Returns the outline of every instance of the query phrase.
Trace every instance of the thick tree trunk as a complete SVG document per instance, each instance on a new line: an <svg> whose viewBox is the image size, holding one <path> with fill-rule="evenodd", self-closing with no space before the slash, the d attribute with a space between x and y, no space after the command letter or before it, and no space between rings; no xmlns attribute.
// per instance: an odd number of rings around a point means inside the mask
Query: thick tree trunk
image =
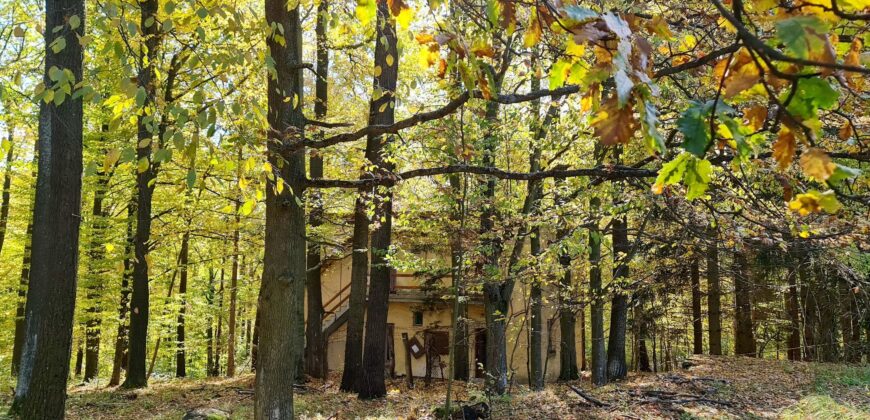
<svg viewBox="0 0 870 420"><path fill-rule="evenodd" d="M545 355L543 347L543 293L540 279L532 278L530 288L530 349L529 353L530 383L530 389L537 391L544 390L544 367ZM546 135L546 127L538 121L540 113L540 100L532 102L532 111L534 118L532 128L537 141L533 142L530 152L529 167L529 172L539 172L541 165L541 150L538 144ZM528 181L528 193L532 196L529 214L533 216L539 214L542 189L540 181ZM538 226L529 228L530 236L530 251L533 258L538 258L542 251L541 249L540 230ZM540 90L540 79L534 76L531 81L531 91ZM551 106L548 110L547 120L551 120L557 106ZM533 54L533 63L537 60Z"/></svg>
<svg viewBox="0 0 870 420"><path fill-rule="evenodd" d="M752 306L751 302L752 288L751 280L747 272L751 270L744 251L739 250L734 253L733 262L733 272L735 287L735 354L738 355L756 357L756 347L752 317Z"/></svg>
<svg viewBox="0 0 870 420"><path fill-rule="evenodd" d="M27 419L52 419L63 418L66 395L66 380L69 373L76 291L81 198L83 113L82 98L69 96L60 106L53 102L40 104L39 135L39 168L37 178L32 251L33 259L25 312L26 327L25 342L12 409L13 413ZM45 10L45 28L62 28L57 32L45 30L45 53L44 82L46 86L54 85L49 76L53 67L67 70L73 75L72 85L82 81L83 50L78 40L84 33L85 13L83 0L47 0ZM55 53L50 45L61 37L66 41L66 47Z"/></svg>
<svg viewBox="0 0 870 420"><path fill-rule="evenodd" d="M103 211L103 201L105 197L111 175L111 168L105 168L97 173L97 182L94 194L91 227L91 235L89 249L89 266L86 284L86 319L85 360L84 381L90 381L97 378L99 369L99 359L101 328L101 309L100 302L105 285L104 280L105 249L104 244L106 240L105 234L108 227L106 219L108 215ZM108 128L104 126L104 131Z"/></svg>
<svg viewBox="0 0 870 420"><path fill-rule="evenodd" d="M265 15L267 26L273 28L266 41L275 71L268 78L268 160L276 176L267 180L266 195L265 247L263 265L263 277L259 297L258 314L260 318L259 352L256 367L254 419L293 419L292 381L295 377L305 333L297 334L304 324L303 306L305 283L305 211L301 201L304 196L305 162L305 148L289 150L282 145L302 142L304 135L303 97L302 34L299 4L288 10L288 2L281 0L265 0Z"/></svg>
<svg viewBox="0 0 870 420"><path fill-rule="evenodd" d="M185 320L187 303L186 299L188 275L189 243L191 234L187 231L183 234L179 259L179 292L180 306L176 329L177 334L176 347L176 377L182 378L186 376L186 361Z"/></svg>
<svg viewBox="0 0 870 420"><path fill-rule="evenodd" d="M324 315L321 278L322 268L322 252L318 240L309 240L307 252L307 314L305 368L307 374L315 378L325 379L328 374L328 369L325 338L323 335L322 322ZM314 111L316 120L326 119L328 108L328 90L329 56L327 33L329 6L328 0L322 0L318 6L315 30L317 45L316 57L317 63L317 74L315 82L315 96ZM311 202L311 212L309 216L309 226L313 232L321 225L324 212L323 202L320 192L316 190L309 195ZM313 179L322 178L324 170L323 157L318 153L312 152L309 157L309 178ZM310 232L308 238L313 236Z"/></svg>
<svg viewBox="0 0 870 420"><path fill-rule="evenodd" d="M624 292L616 290L611 305L610 330L607 353L607 373L610 380L626 378L627 370L625 351L627 319L628 311L628 297ZM613 276L615 282L626 281L629 275L628 268L630 248L627 230L627 220L624 216L620 218L614 218L612 225L612 236L615 265Z"/></svg>
<svg viewBox="0 0 870 420"><path fill-rule="evenodd" d="M708 241L706 253L706 262L707 266L706 270L708 285L708 317L709 339L709 351L711 355L722 355L721 322L721 298L719 269L718 236L718 230L714 228L710 228L708 234Z"/></svg>
<svg viewBox="0 0 870 420"><path fill-rule="evenodd" d="M222 348L223 324L223 313L224 291L225 270L224 266L225 262L222 258L218 292L218 316L215 337L215 346L213 372L213 376L219 376L220 372Z"/></svg>
<svg viewBox="0 0 870 420"><path fill-rule="evenodd" d="M137 220L134 244L134 255L129 336L129 361L127 375L123 386L127 388L139 388L147 385L146 352L150 306L149 291L148 255L150 251L151 218L152 201L157 173L156 163L151 160L152 143L155 121L143 115L137 119L137 158L147 166L147 169L141 162L136 179L137 196ZM140 23L145 39L141 52L142 66L138 75L138 85L146 93L142 109L153 109L156 90L154 68L159 41L158 26L154 23L157 16L158 0L145 0L138 3L141 11Z"/></svg>
<svg viewBox="0 0 870 420"><path fill-rule="evenodd" d="M598 210L601 202L596 196L590 200L590 212L593 216L593 221L589 231L589 243L590 281L589 287L590 301L591 343L591 359L592 383L598 387L607 383L607 370L604 331L604 309L601 270L601 232L598 226Z"/></svg>
<svg viewBox="0 0 870 420"><path fill-rule="evenodd" d="M392 223L392 192L388 185L386 192L374 194L375 219L380 222L371 237L371 269L365 330L362 371L358 388L359 397L364 399L379 398L386 395L385 374L386 340L393 337L385 337L389 304L391 269L388 264L387 254L391 245ZM381 96L373 99L370 104L369 125L392 125L395 118L395 96L397 83L399 58L395 21L391 14L388 0L377 0L377 26L374 67L382 69L375 75L372 86L376 92L382 92ZM394 169L394 165L387 155L391 139L378 136L368 136L366 151L366 158L375 165L381 174L391 173Z"/></svg>
<svg viewBox="0 0 870 420"><path fill-rule="evenodd" d="M703 322L701 310L701 297L699 265L697 257L693 257L690 268L691 291L692 299L692 315L693 337L693 354L703 354Z"/></svg>
<svg viewBox="0 0 870 420"><path fill-rule="evenodd" d="M18 374L25 340L25 308L26 298L30 276L31 258L32 253L33 219L34 195L31 199L30 217L28 221L25 233L23 254L22 261L22 268L17 293L14 336L11 372L15 377ZM34 162L31 163L31 177L34 181L34 188L36 183L37 173L37 165L39 142L35 140L34 145Z"/></svg>
<svg viewBox="0 0 870 420"><path fill-rule="evenodd" d="M121 293L119 305L119 309L118 328L115 345L115 352L113 358L113 368L109 383L109 386L117 386L120 382L120 376L121 370L127 368L128 358L128 329L127 316L129 311L130 283L132 272L132 248L134 240L134 231L133 222L136 214L135 205L135 195L128 205L126 236L124 252L123 269L121 285Z"/></svg>
<svg viewBox="0 0 870 420"><path fill-rule="evenodd" d="M240 255L239 244L240 232L239 201L236 201L236 209L234 222L232 267L230 283L230 294L228 323L226 376L231 377L235 376L236 332L237 291L239 274L239 261ZM241 148L238 153L241 154Z"/></svg>

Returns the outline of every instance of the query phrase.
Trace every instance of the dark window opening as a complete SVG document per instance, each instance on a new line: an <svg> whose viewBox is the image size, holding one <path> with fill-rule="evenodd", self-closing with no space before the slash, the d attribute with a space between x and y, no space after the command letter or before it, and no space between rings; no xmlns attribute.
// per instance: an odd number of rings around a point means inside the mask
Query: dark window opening
<svg viewBox="0 0 870 420"><path fill-rule="evenodd" d="M419 311L414 311L413 314L413 326L422 326L423 324L423 312Z"/></svg>

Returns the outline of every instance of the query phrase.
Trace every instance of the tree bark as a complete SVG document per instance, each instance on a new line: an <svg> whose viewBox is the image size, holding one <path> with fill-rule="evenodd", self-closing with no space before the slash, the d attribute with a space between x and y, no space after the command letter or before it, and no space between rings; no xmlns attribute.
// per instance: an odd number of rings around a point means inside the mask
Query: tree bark
<svg viewBox="0 0 870 420"><path fill-rule="evenodd" d="M703 354L703 322L701 310L701 298L699 262L697 257L693 257L691 263L690 272L692 303L693 346L693 354Z"/></svg>
<svg viewBox="0 0 870 420"><path fill-rule="evenodd" d="M214 369L214 319L210 315L208 318L208 325L206 330L207 360L206 375L210 377L215 376ZM215 277L213 268L209 267L209 277L208 286L206 294L206 301L207 307L211 310L214 303L215 287L214 283Z"/></svg>
<svg viewBox="0 0 870 420"><path fill-rule="evenodd" d="M569 381L579 379L580 375L577 365L577 358L575 332L576 321L573 304L574 287L571 269L571 256L567 250L562 247L559 254L559 261L562 271L562 275L560 280L558 297L559 301L558 310L560 334L560 347L559 351L560 367L559 380ZM585 339L583 310L581 306L580 312L581 328L581 363L585 363ZM556 233L557 238L563 240L569 235L570 231L565 225L564 220L560 220L560 225ZM567 199L557 193L554 200L557 207L565 206ZM557 192L565 180L556 179Z"/></svg>
<svg viewBox="0 0 870 420"><path fill-rule="evenodd" d="M32 252L34 264L31 268L29 287L25 309L25 343L11 412L23 418L63 418L66 395L66 380L69 373L76 291L81 200L83 112L82 98L69 96L58 106L57 101L40 104L38 170L35 202ZM46 87L55 85L49 75L53 67L69 70L73 77L68 83L73 86L82 80L83 51L78 39L84 35L85 9L83 0L46 0L45 15L45 28L62 28L57 32L45 30L45 51L44 82ZM67 46L56 52L49 46L62 36ZM73 16L78 25L69 22Z"/></svg>
<svg viewBox="0 0 870 420"><path fill-rule="evenodd" d="M267 84L269 133L268 138L268 159L275 176L267 180L266 197L265 247L263 265L263 274L258 306L260 325L254 399L254 418L259 419L293 419L293 396L291 384L295 377L305 332L297 335L304 322L303 308L305 281L305 211L301 201L304 196L305 162L305 149L301 148L292 151L282 146L285 142L301 141L304 137L302 43L302 30L299 4L288 10L288 2L281 0L265 0L265 15L267 26L273 28L266 41L271 59L274 60L274 73L269 75Z"/></svg>
<svg viewBox="0 0 870 420"><path fill-rule="evenodd" d="M146 352L150 306L149 291L148 255L150 251L151 215L153 194L156 183L157 169L156 164L151 158L153 128L155 123L154 119L142 115L137 118L137 154L140 164L136 178L137 198L137 219L134 243L134 255L129 336L129 362L127 376L123 385L126 388L139 388L147 385ZM157 18L158 0L145 0L139 2L141 14L140 25L145 40L140 53L141 67L138 76L139 87L145 91L145 97L142 109L153 109L156 92L154 63L157 57L157 49L159 42L158 25L154 24Z"/></svg>
<svg viewBox="0 0 870 420"><path fill-rule="evenodd" d="M354 392L358 390L357 383L362 367L363 332L366 308L366 300L369 271L369 219L366 212L365 191L362 187L358 192L354 208L354 227L352 237L352 260L351 279L344 359L343 374L340 389L347 392Z"/></svg>
<svg viewBox="0 0 870 420"><path fill-rule="evenodd" d="M720 301L721 297L720 286L718 247L718 231L715 227L708 230L708 243L706 253L706 261L707 267L706 271L708 284L708 316L709 338L709 351L711 355L722 355L721 326L721 305Z"/></svg>
<svg viewBox="0 0 870 420"><path fill-rule="evenodd" d="M462 259L464 254L462 248L462 237L463 233L461 229L464 225L464 196L462 192L462 179L456 173L448 177L452 193L455 200L451 214L452 221L461 227L451 232L450 244L451 252L451 268L452 282L456 287L455 292L458 298L457 317L454 321L455 323L454 329L456 337L454 341L453 356L453 365L454 379L468 381L470 376L469 369L469 349L468 314L468 306L465 298L466 294L465 279Z"/></svg>
<svg viewBox="0 0 870 420"><path fill-rule="evenodd" d="M227 352L226 377L233 377L235 373L236 335L236 326L237 292L239 273L239 256L240 252L239 247L240 229L239 202L237 199L234 222L232 267L230 283L230 294L228 323L227 342ZM241 145L238 153L241 155Z"/></svg>
<svg viewBox="0 0 870 420"><path fill-rule="evenodd" d="M218 293L218 313L217 326L215 336L215 350L213 370L213 376L220 376L220 367L222 348L223 322L223 312L224 292L225 270L224 266L225 262L222 258L221 262L221 266Z"/></svg>
<svg viewBox="0 0 870 420"><path fill-rule="evenodd" d="M798 275L800 283L801 293L801 304L803 312L804 328L804 349L803 356L805 361L815 361L817 353L816 342L818 317L816 295L816 291L811 277L809 271L812 264L804 250L801 253L801 262L798 269Z"/></svg>
<svg viewBox="0 0 870 420"><path fill-rule="evenodd" d="M593 221L589 230L589 248L590 278L589 291L591 304L590 308L591 334L591 357L592 383L597 386L605 385L608 381L604 333L604 310L601 271L600 265L601 261L601 234L598 224L598 212L600 205L600 200L594 196L590 201L590 212L593 216Z"/></svg>
<svg viewBox="0 0 870 420"><path fill-rule="evenodd" d="M392 191L389 185L386 191L374 195L375 218L379 223L371 237L371 269L364 342L362 372L358 389L359 397L363 399L379 398L386 395L385 376L386 331L389 305L390 283L390 269L387 258L391 245L392 223ZM399 60L395 21L391 14L388 0L377 0L377 27L374 65L382 71L376 72L373 82L374 91L383 93L379 98L373 98L370 105L369 125L389 125L395 122L395 100ZM367 140L366 158L376 166L376 171L382 175L393 172L394 165L387 155L391 137L369 136Z"/></svg>
<svg viewBox="0 0 870 420"><path fill-rule="evenodd" d="M610 332L608 341L607 358L607 372L609 380L626 378L627 368L625 350L628 307L628 297L624 291L616 290L611 303ZM628 233L627 220L624 216L620 218L614 218L612 226L612 236L615 265L613 276L615 282L627 280L629 273L628 263L629 261L630 245L628 241ZM620 289L623 285L617 285Z"/></svg>
<svg viewBox="0 0 870 420"><path fill-rule="evenodd" d="M754 331L752 319L752 306L751 302L752 284L747 271L751 269L743 250L739 250L734 253L733 262L733 272L735 287L735 354L745 356L755 357L756 353L756 345L754 337Z"/></svg>
<svg viewBox="0 0 870 420"><path fill-rule="evenodd" d="M97 181L93 200L90 243L89 248L89 266L86 284L86 319L85 360L84 381L88 382L97 378L99 369L99 358L101 331L101 313L102 309L100 303L103 288L105 287L104 280L105 249L104 244L106 240L107 220L108 215L103 208L103 202L106 194L111 173L111 168L104 168L96 173ZM107 130L106 125L102 129Z"/></svg>
<svg viewBox="0 0 870 420"><path fill-rule="evenodd" d="M819 263L815 267L818 307L819 313L818 336L816 342L818 349L818 356L819 361L829 363L836 363L840 360L838 318L835 312L840 310L839 297L836 291L836 286L839 282L834 279L828 278L830 274L826 265Z"/></svg>
<svg viewBox="0 0 870 420"><path fill-rule="evenodd" d="M186 300L188 273L189 247L190 235L188 230L183 234L179 259L179 291L180 307L177 322L176 377L182 378L186 376L186 362L185 321L187 301Z"/></svg>
<svg viewBox="0 0 870 420"><path fill-rule="evenodd" d="M17 377L19 370L21 359L25 341L25 306L30 275L32 248L33 226L33 209L35 205L35 193L31 198L31 207L28 212L30 214L25 233L23 254L22 261L22 268L17 293L13 350L11 371L12 375ZM35 140L34 145L34 160L31 164L31 177L34 183L34 190L37 176L37 165L39 142Z"/></svg>
<svg viewBox="0 0 870 420"><path fill-rule="evenodd" d="M326 379L328 371L325 337L323 335L322 323L324 315L321 278L322 272L322 252L320 244L317 240L309 240L307 252L307 304L306 351L305 358L307 374L315 378ZM317 63L317 74L315 82L315 96L314 111L316 120L325 120L328 110L328 90L329 56L327 33L329 6L328 0L322 0L318 6L315 30L317 45L316 57ZM321 225L324 212L323 202L319 190L313 190L309 196L311 203L311 212L309 216L309 226L314 232ZM313 150L309 157L309 178L313 179L322 178L324 170L323 156ZM312 232L307 236L312 237Z"/></svg>
<svg viewBox="0 0 870 420"><path fill-rule="evenodd" d="M134 233L133 222L136 214L135 205L135 194L128 206L127 215L126 238L124 252L123 269L121 285L121 293L119 305L119 318L118 328L115 345L115 352L113 358L113 368L109 383L109 386L117 386L120 382L120 371L127 368L128 356L128 326L127 316L129 311L130 283L132 275L132 248L134 240Z"/></svg>
<svg viewBox="0 0 870 420"><path fill-rule="evenodd" d="M9 148L6 157L6 165L3 178L2 194L0 194L0 253L4 245L8 222L8 216L10 205L12 173L12 164L14 160L14 147L13 138L14 126L6 126L9 132L8 136Z"/></svg>

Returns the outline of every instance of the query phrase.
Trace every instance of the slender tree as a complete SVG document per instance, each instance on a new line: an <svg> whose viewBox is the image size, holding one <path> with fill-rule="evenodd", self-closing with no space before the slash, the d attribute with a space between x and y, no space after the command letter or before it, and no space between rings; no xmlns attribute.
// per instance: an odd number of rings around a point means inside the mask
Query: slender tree
<svg viewBox="0 0 870 420"><path fill-rule="evenodd" d="M604 310L601 271L601 245L602 235L597 220L600 204L600 199L594 196L590 201L590 212L594 217L589 229L589 249L590 277L589 291L590 297L591 347L591 359L592 381L594 385L600 386L607 383L607 369L604 332L604 319L603 314Z"/></svg>
<svg viewBox="0 0 870 420"><path fill-rule="evenodd" d="M692 298L692 315L693 337L693 354L703 354L703 321L701 311L701 295L700 282L699 263L697 257L692 257L690 268L691 294Z"/></svg>
<svg viewBox="0 0 870 420"><path fill-rule="evenodd" d="M723 355L722 351L721 306L720 302L721 296L719 270L718 233L718 229L714 228L708 228L706 256L706 269L708 292L707 290L708 314L709 342L709 351L711 355Z"/></svg>
<svg viewBox="0 0 870 420"><path fill-rule="evenodd" d="M628 295L623 290L615 290L611 305L610 328L607 353L607 372L609 380L626 378L627 370L625 350L628 307ZM630 245L628 241L627 217L623 216L614 219L612 225L613 250L615 267L613 277L615 282L624 281L628 278L628 262L630 258ZM616 286L621 289L623 285L619 284Z"/></svg>
<svg viewBox="0 0 870 420"><path fill-rule="evenodd" d="M393 209L392 192L388 185L385 191L377 193L374 198L376 220L380 223L371 236L371 275L366 313L366 320L362 370L358 387L359 397L364 399L379 398L386 395L385 374L386 340L393 338L385 335L389 305L391 269L387 261L392 239L392 215ZM387 0L377 0L376 40L374 65L376 69L373 84L374 92L380 93L380 97L373 97L370 104L369 125L391 125L395 119L395 107L399 57L395 22ZM366 158L376 166L379 173L387 174L394 170L394 163L389 159L391 138L378 136L367 137Z"/></svg>
<svg viewBox="0 0 870 420"><path fill-rule="evenodd" d="M734 252L733 261L733 273L735 288L735 354L738 355L754 357L756 354L756 347L752 317L752 305L751 301L752 289L750 276L747 272L751 270L744 250L738 250Z"/></svg>

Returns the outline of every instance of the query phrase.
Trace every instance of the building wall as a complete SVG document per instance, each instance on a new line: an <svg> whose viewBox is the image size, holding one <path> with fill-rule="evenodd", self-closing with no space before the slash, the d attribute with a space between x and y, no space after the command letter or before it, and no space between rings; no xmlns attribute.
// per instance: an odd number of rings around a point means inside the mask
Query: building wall
<svg viewBox="0 0 870 420"><path fill-rule="evenodd" d="M402 333L408 333L409 339L416 336L420 344L424 343L424 331L431 329L442 331L450 331L452 307L446 304L433 308L424 306L421 299L416 299L420 294L411 288L420 283L411 276L400 273L395 281L399 288L392 296L388 316L388 323L393 324L393 347L395 351L395 375L402 376L406 374L406 354L402 340ZM529 322L526 318L528 301L528 285L518 283L514 290L509 317L507 356L515 384L528 384ZM545 356L546 380L551 381L557 379L559 370L559 325L556 313L555 299L546 294L543 306L543 322L542 352ZM351 257L333 263L324 270L322 288L325 307L331 307L326 303L350 282ZM342 370L347 329L345 323L328 338L327 358L330 370ZM474 378L475 368L475 332L485 327L483 307L479 302L469 305L469 372ZM425 377L425 357L412 357L412 370L415 377ZM423 310L423 323L419 326L413 325L413 312L417 310ZM578 353L581 352L579 322L576 333ZM446 365L450 357L445 354L442 358L444 365L444 376L448 373ZM434 369L433 377L440 377L440 369ZM342 295L350 292L348 288Z"/></svg>

